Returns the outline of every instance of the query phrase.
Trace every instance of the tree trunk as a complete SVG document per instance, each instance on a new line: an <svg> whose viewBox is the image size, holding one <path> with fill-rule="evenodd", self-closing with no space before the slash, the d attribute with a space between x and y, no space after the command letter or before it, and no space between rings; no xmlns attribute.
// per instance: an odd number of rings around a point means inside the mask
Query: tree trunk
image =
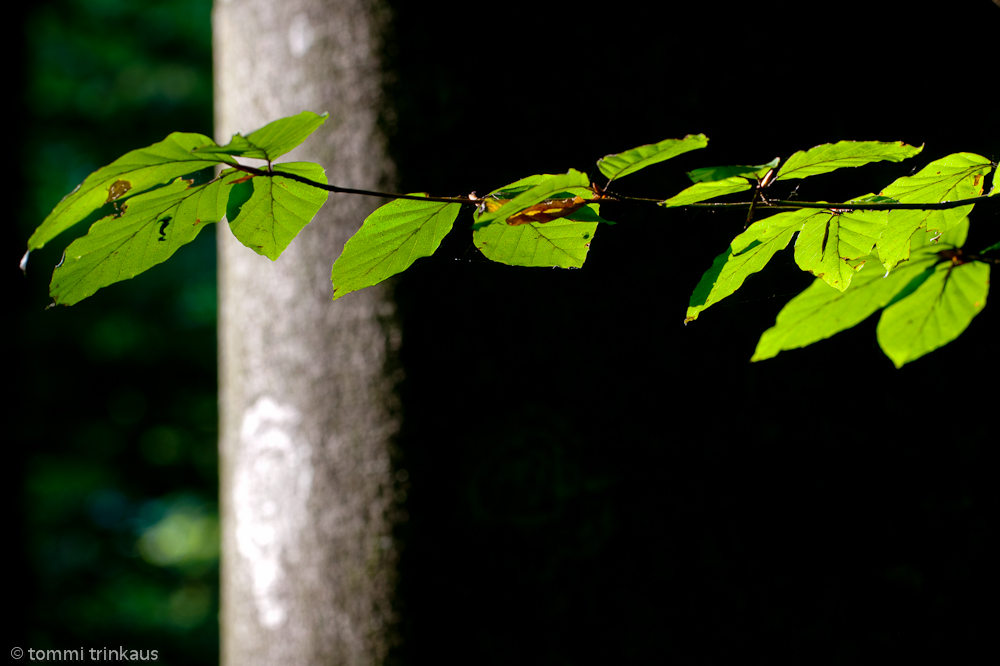
<svg viewBox="0 0 1000 666"><path fill-rule="evenodd" d="M389 290L376 286L333 303L330 268L346 241L378 203L365 197L334 195L275 263L236 242L225 222L219 225L220 467L222 531L222 665L228 666L380 663L391 642L394 555L391 533L392 486L390 444L399 424L388 367L399 342ZM381 105L380 34L387 18L376 0L217 0L214 12L217 140L226 143L234 132L247 133L275 119L308 110L331 113L325 125L283 161L315 160L326 168L330 183L359 188L391 185L392 168L377 122Z"/></svg>

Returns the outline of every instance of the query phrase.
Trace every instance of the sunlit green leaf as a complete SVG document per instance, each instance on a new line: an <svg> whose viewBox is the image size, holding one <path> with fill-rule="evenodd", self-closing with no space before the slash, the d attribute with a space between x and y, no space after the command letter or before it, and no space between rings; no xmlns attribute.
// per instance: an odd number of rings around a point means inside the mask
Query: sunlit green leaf
<svg viewBox="0 0 1000 666"><path fill-rule="evenodd" d="M837 143L820 145L806 151L798 151L788 159L778 173L777 180L783 180L807 177L830 172L840 168L860 166L871 162L882 161L898 162L918 154L923 147L914 147L902 142L848 141L841 141Z"/></svg>
<svg viewBox="0 0 1000 666"><path fill-rule="evenodd" d="M744 177L731 177L722 180L709 182L699 182L687 188L676 195L659 204L666 207L678 207L733 193L747 190L751 188L751 183Z"/></svg>
<svg viewBox="0 0 1000 666"><path fill-rule="evenodd" d="M987 158L971 153L955 153L930 163L914 175L900 178L882 190L879 195L891 197L902 203L933 203L970 198L981 195L985 182L985 176L991 172L991 163Z"/></svg>
<svg viewBox="0 0 1000 666"><path fill-rule="evenodd" d="M989 287L990 265L978 261L958 265L944 262L937 265L932 273L913 293L889 305L882 314L877 329L877 337L880 347L898 368L956 339L968 326L985 305Z"/></svg>
<svg viewBox="0 0 1000 666"><path fill-rule="evenodd" d="M512 199L553 176L545 174L535 174L521 179L491 192L489 196L499 200ZM580 221L597 222L612 225L616 223L602 217L598 214L599 204L589 204L567 216L568 219ZM549 198L574 197L579 196L585 199L591 199L595 196L593 191L587 187L571 187L563 191L552 194ZM479 219L479 212L474 216Z"/></svg>
<svg viewBox="0 0 1000 666"><path fill-rule="evenodd" d="M479 230L496 222L500 223L534 205L551 198L562 192L569 191L573 188L587 188L590 183L587 174L571 169L565 174L546 176L533 176L517 182L507 187L524 186L529 179L539 179L529 187L495 210L476 215L473 230Z"/></svg>
<svg viewBox="0 0 1000 666"><path fill-rule="evenodd" d="M290 151L299 145L320 126L324 123L328 116L327 112L321 115L308 111L304 111L298 115L284 118L272 122L244 137L239 134L234 135L227 146L207 146L197 149L196 153L220 154L272 161Z"/></svg>
<svg viewBox="0 0 1000 666"><path fill-rule="evenodd" d="M432 255L440 245L442 240L451 230L462 205L455 203L431 202L397 199L377 209L366 219L358 232L347 242L341 255L333 265L331 276L334 289L334 299L380 282L405 270L419 258Z"/></svg>
<svg viewBox="0 0 1000 666"><path fill-rule="evenodd" d="M564 217L544 223L532 223L513 226L499 222L477 229L473 232L473 242L488 259L511 265L545 267L581 267L586 258L598 222L613 224L599 216L599 203L588 204ZM512 203L541 184L548 192L553 186L549 181L555 177L548 175L533 175L497 189L489 195L503 200L513 197ZM580 185L547 194L543 199L572 197L579 196L585 199L593 198L594 194L589 188ZM474 216L480 221L486 216L478 213Z"/></svg>
<svg viewBox="0 0 1000 666"><path fill-rule="evenodd" d="M909 261L886 276L875 256L868 257L863 269L854 277L849 289L842 291L832 287L821 279L817 279L806 289L787 303L777 316L776 324L761 336L751 361L759 361L773 357L782 351L803 347L855 326L883 307L916 277L933 266L937 259L936 252L943 248L929 246L915 252Z"/></svg>
<svg viewBox="0 0 1000 666"><path fill-rule="evenodd" d="M689 151L706 147L709 140L704 134L686 135L683 139L669 139L653 144L644 145L618 154L607 155L596 162L603 176L608 177L610 181L635 172L650 165L672 158Z"/></svg>
<svg viewBox="0 0 1000 666"><path fill-rule="evenodd" d="M246 177L253 186L252 195L240 205L235 219L230 220L230 228L239 241L256 252L275 261L305 225L311 221L328 197L327 191L281 176L282 173L293 174L323 184L328 184L322 167L314 163L301 162L276 164L273 168L276 175Z"/></svg>
<svg viewBox="0 0 1000 666"><path fill-rule="evenodd" d="M162 141L148 147L131 151L87 177L82 184L60 201L28 240L28 250L39 249L56 236L111 201L123 201L146 190L219 163L222 158L192 155L191 151L198 147L215 145L211 139L199 134L175 132Z"/></svg>
<svg viewBox="0 0 1000 666"><path fill-rule="evenodd" d="M967 153L957 153L932 162L915 175L900 178L882 190L881 195L891 197L902 203L934 203L958 200L979 196L982 192L986 174L990 171L990 161L978 155ZM887 228L878 243L878 254L881 261L889 270L909 256L910 238L917 229L922 227L930 231L946 232L967 217L974 205L969 205L952 209L940 210L894 210L889 212Z"/></svg>
<svg viewBox="0 0 1000 666"><path fill-rule="evenodd" d="M831 286L842 291L846 290L853 276L860 267L858 260L870 254L886 224L886 211L845 211L840 213L823 211L808 218L796 241L795 248L795 259L800 268L813 274Z"/></svg>
<svg viewBox="0 0 1000 666"><path fill-rule="evenodd" d="M543 224L534 223L516 226L504 224L493 224L474 232L474 244L488 259L511 265L541 267L581 267L586 259L590 244L597 227L598 222L580 222L568 217L559 219Z"/></svg>
<svg viewBox="0 0 1000 666"><path fill-rule="evenodd" d="M718 181L738 176L750 178L762 178L773 168L779 164L780 158L776 157L770 163L752 166L741 165L731 166L699 168L686 173L693 183Z"/></svg>
<svg viewBox="0 0 1000 666"><path fill-rule="evenodd" d="M697 319L700 312L735 292L741 286L748 276L763 269L776 252L786 247L794 234L801 229L808 218L817 214L817 210L799 210L775 215L756 222L742 234L736 237L726 251L715 259L711 268L702 276L689 301L685 323Z"/></svg>
<svg viewBox="0 0 1000 666"><path fill-rule="evenodd" d="M122 204L122 213L103 218L92 225L87 235L76 240L67 248L62 263L55 269L50 287L50 293L56 304L71 305L95 293L98 289L132 277L166 260L181 246L192 241L204 227L218 221L223 215L231 183L243 174L229 168L219 179L195 187L188 181L178 179L169 185L134 197Z"/></svg>

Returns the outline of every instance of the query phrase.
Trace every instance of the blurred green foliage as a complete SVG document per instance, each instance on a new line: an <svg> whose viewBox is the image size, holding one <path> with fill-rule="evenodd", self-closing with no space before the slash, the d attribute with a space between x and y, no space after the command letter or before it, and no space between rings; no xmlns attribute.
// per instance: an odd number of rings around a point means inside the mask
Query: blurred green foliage
<svg viewBox="0 0 1000 666"><path fill-rule="evenodd" d="M13 424L14 436L25 452L25 538L31 590L25 611L29 648L125 646L159 650L160 662L170 664L212 664L218 661L218 549L215 348L215 251L213 234L205 234L147 281L129 281L109 297L92 299L88 307L44 310L46 283L39 278L58 262L68 236L31 255L25 312L19 313L14 342L30 363L23 375L19 418ZM24 185L18 225L22 242L56 202L93 171L133 148L160 140L173 129L212 134L211 0L52 0L33 4L24 15L26 131L21 134Z"/></svg>

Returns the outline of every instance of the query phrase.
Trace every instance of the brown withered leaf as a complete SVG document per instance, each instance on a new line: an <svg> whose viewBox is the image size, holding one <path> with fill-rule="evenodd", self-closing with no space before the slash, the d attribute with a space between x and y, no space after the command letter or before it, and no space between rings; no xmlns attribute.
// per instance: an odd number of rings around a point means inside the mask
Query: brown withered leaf
<svg viewBox="0 0 1000 666"><path fill-rule="evenodd" d="M569 199L556 199L546 200L521 211L515 215L508 217L506 221L509 226L516 226L532 223L544 223L570 215L588 203L588 201L579 196Z"/></svg>

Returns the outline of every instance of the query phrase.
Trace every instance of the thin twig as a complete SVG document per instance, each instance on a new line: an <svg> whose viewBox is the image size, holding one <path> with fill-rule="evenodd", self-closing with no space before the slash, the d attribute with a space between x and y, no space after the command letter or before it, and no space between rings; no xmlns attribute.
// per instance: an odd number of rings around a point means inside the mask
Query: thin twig
<svg viewBox="0 0 1000 666"><path fill-rule="evenodd" d="M1000 201L1000 197L989 197L985 195L966 199L933 203L844 203L812 202L770 199L759 201L719 203L705 202L686 204L677 208L697 208L726 209L761 208L781 210L816 209L829 209L833 207L843 211L864 210L876 211L881 210L944 210L996 200ZM231 165L235 168L253 175L265 177L279 176L334 193L346 193L385 198L462 204L479 206L482 202L483 198L455 197L431 197L342 187L320 183L291 173L258 169L244 165ZM664 200L629 196L609 192L599 202L646 202L662 204Z"/></svg>
<svg viewBox="0 0 1000 666"><path fill-rule="evenodd" d="M467 197L434 197L375 191L342 187L320 183L295 174L278 171L269 171L243 165L231 165L237 169L249 173L255 176L269 177L278 176L297 181L310 186L336 193L345 193L386 198L411 200L479 205L483 199L471 199Z"/></svg>

